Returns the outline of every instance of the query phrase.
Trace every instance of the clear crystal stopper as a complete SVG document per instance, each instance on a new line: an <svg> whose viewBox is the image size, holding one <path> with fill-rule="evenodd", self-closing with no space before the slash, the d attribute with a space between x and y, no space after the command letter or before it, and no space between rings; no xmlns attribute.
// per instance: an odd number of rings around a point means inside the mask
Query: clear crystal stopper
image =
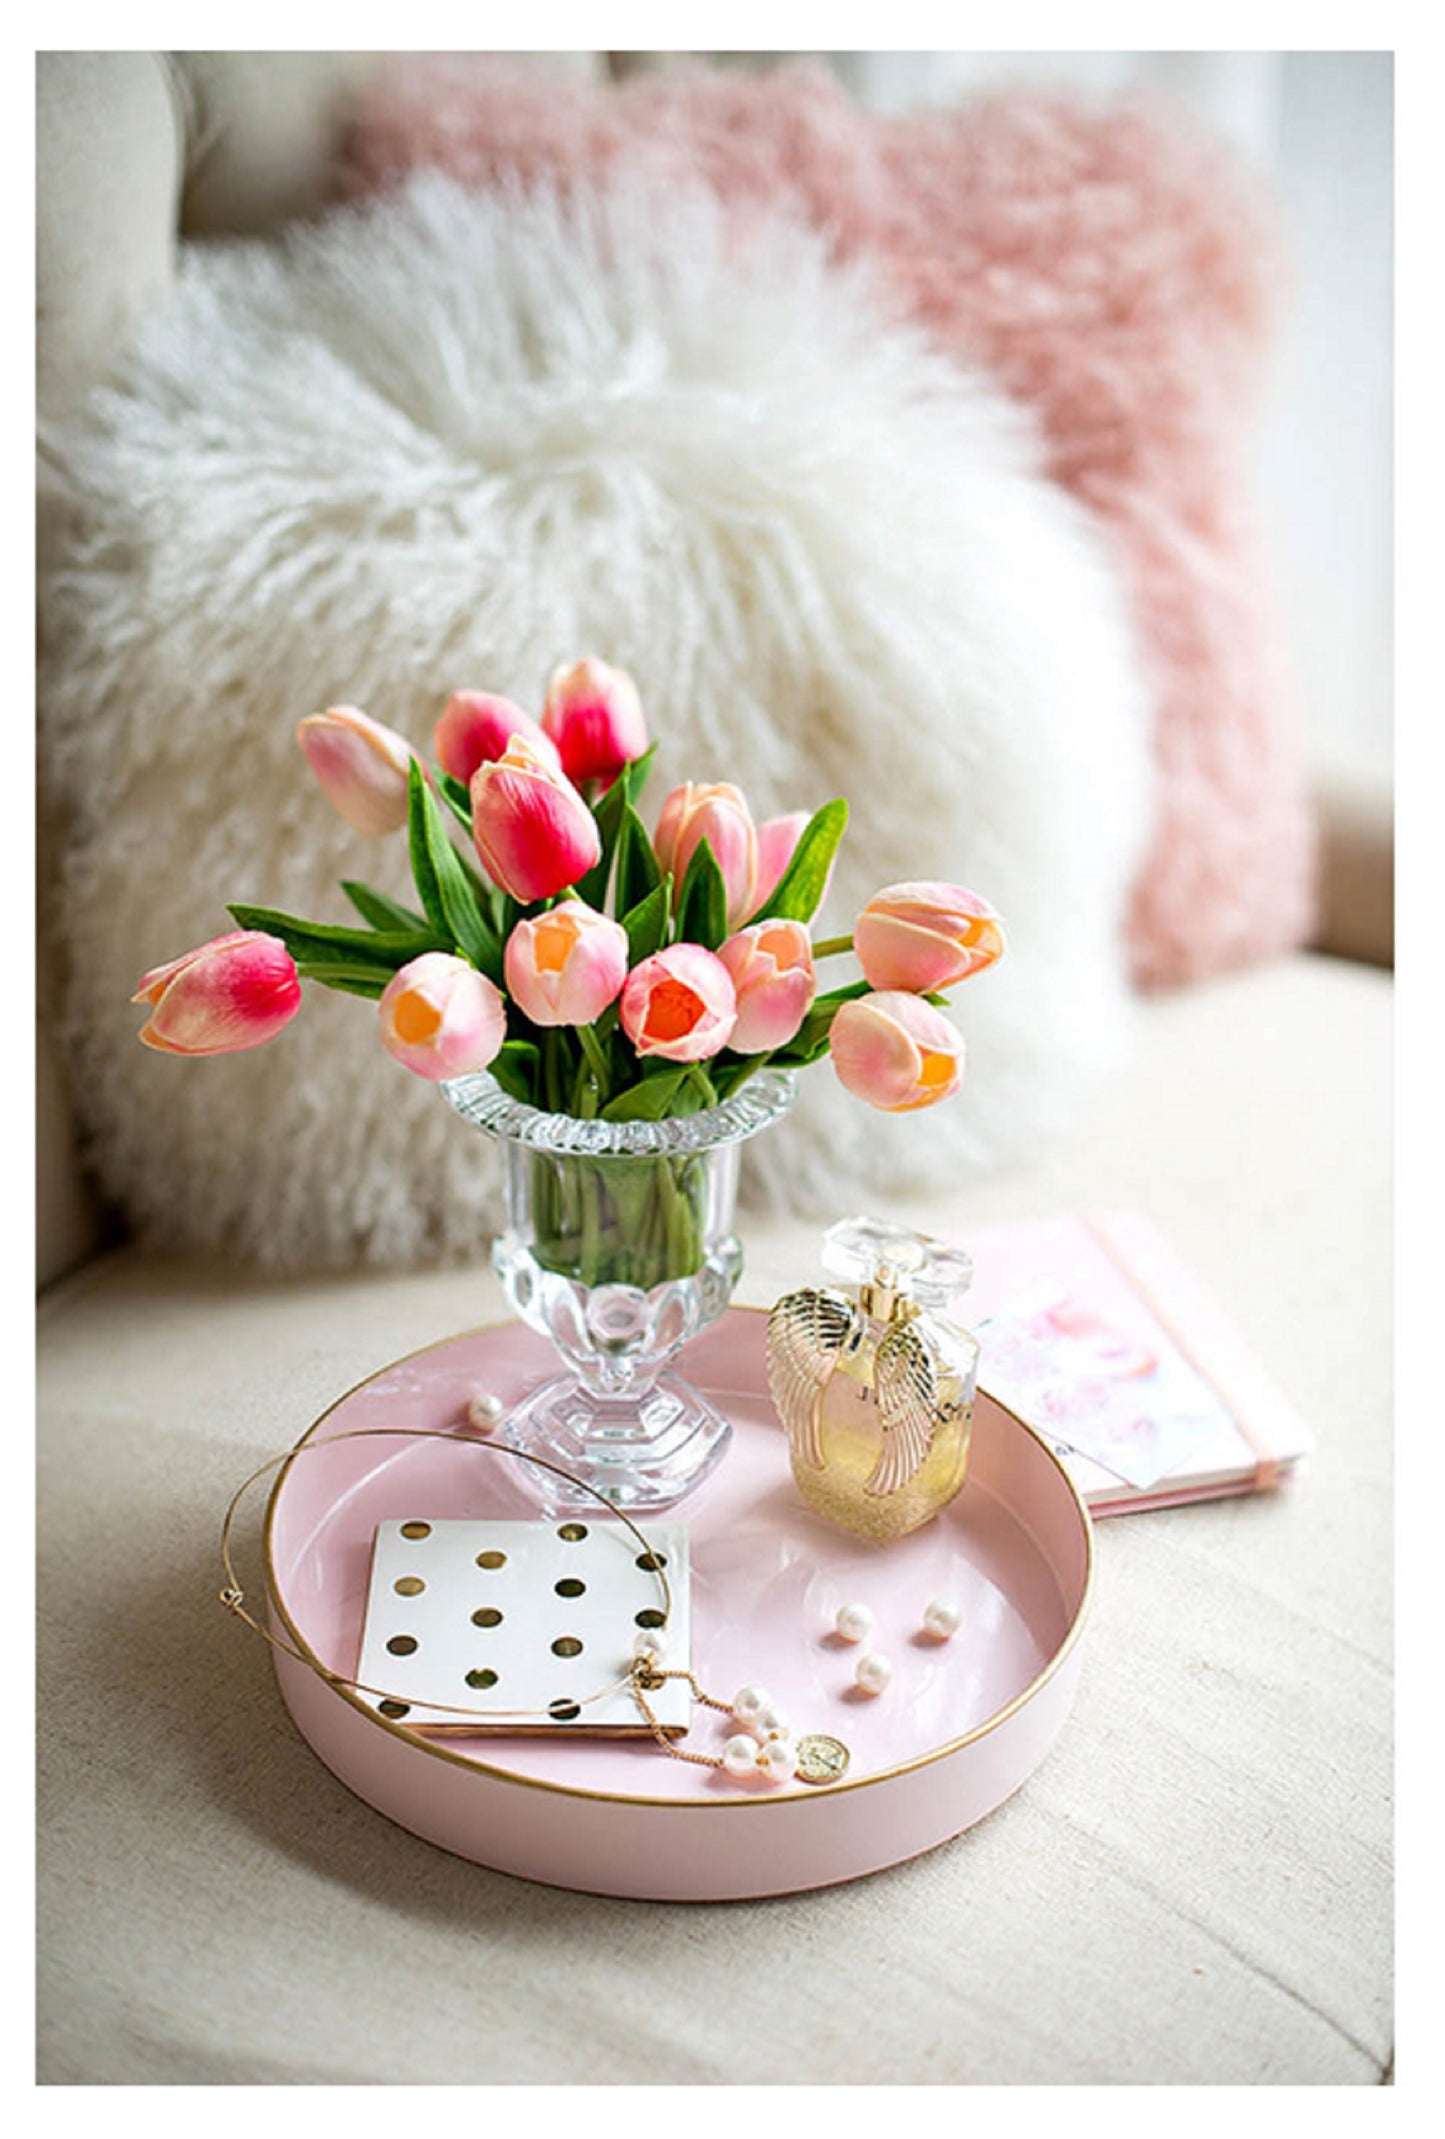
<svg viewBox="0 0 1445 2139"><path fill-rule="evenodd" d="M966 1253L934 1237L874 1218L858 1216L836 1222L823 1236L822 1263L830 1275L857 1285L878 1285L917 1302L920 1306L941 1309L967 1289L972 1279L972 1261Z"/></svg>

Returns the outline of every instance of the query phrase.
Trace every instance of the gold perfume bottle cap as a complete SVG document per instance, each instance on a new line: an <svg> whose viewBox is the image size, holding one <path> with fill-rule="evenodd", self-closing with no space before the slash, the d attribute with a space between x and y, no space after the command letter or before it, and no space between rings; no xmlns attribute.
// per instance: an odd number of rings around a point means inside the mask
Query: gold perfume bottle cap
<svg viewBox="0 0 1445 2139"><path fill-rule="evenodd" d="M895 1263L880 1258L871 1277L860 1285L859 1304L864 1314L878 1321L899 1322L912 1318L919 1312L918 1304L908 1297L905 1278Z"/></svg>

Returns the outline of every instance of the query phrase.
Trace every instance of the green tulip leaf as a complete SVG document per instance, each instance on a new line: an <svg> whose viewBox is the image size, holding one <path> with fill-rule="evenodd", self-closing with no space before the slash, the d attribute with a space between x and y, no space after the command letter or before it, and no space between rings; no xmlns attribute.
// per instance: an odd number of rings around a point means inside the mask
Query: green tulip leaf
<svg viewBox="0 0 1445 2139"><path fill-rule="evenodd" d="M617 1095L601 1109L602 1118L613 1122L662 1120L675 1112L673 1103L680 1088L689 1076L690 1066L667 1065L661 1073L644 1077L642 1081Z"/></svg>
<svg viewBox="0 0 1445 2139"><path fill-rule="evenodd" d="M675 1097L671 1112L675 1116L693 1114L710 1108L718 1104L718 1095L706 1071L698 1064L689 1065L688 1072Z"/></svg>
<svg viewBox="0 0 1445 2139"><path fill-rule="evenodd" d="M821 902L829 873L848 822L848 804L839 797L823 805L810 819L782 876L768 900L752 918L756 921L781 917L809 923Z"/></svg>
<svg viewBox="0 0 1445 2139"><path fill-rule="evenodd" d="M575 888L580 896L599 911L605 908L608 883L624 812L629 802L628 776L624 772L591 808L598 830L601 847L599 860L578 882Z"/></svg>
<svg viewBox="0 0 1445 2139"><path fill-rule="evenodd" d="M634 805L638 803L645 789L656 755L657 745L652 743L640 757L629 762L619 777L619 784L625 784L628 801Z"/></svg>
<svg viewBox="0 0 1445 2139"><path fill-rule="evenodd" d="M376 970L361 967L315 966L297 961L297 976L303 980L313 980L334 990L348 993L371 1000L378 1000L384 992L389 977Z"/></svg>
<svg viewBox="0 0 1445 2139"><path fill-rule="evenodd" d="M717 950L727 936L727 895L725 882L709 842L704 838L692 852L679 894L677 934L680 940L697 943L710 950Z"/></svg>
<svg viewBox="0 0 1445 2139"><path fill-rule="evenodd" d="M502 980L502 948L482 907L486 889L451 844L438 805L418 761L412 760L409 776L409 838L412 873L426 916L432 926L497 984Z"/></svg>
<svg viewBox="0 0 1445 2139"><path fill-rule="evenodd" d="M591 806L601 842L600 860L578 882L574 888L582 898L599 911L605 909L609 881L626 811L642 795L657 747L652 744L642 756L626 765L605 793ZM618 912L625 910L619 898Z"/></svg>
<svg viewBox="0 0 1445 2139"><path fill-rule="evenodd" d="M528 1040L508 1039L489 1066L490 1074L508 1095L524 1104L535 1104L540 1070L540 1058L538 1048Z"/></svg>
<svg viewBox="0 0 1445 2139"><path fill-rule="evenodd" d="M829 1050L832 1024L839 1008L846 1002L859 999L873 992L867 979L841 986L815 999L798 1033L793 1040L772 1055L771 1061L779 1067L799 1068L811 1066Z"/></svg>
<svg viewBox="0 0 1445 2139"><path fill-rule="evenodd" d="M356 909L374 930L425 932L427 925L424 917L386 895L358 882L343 880L341 888Z"/></svg>
<svg viewBox="0 0 1445 2139"><path fill-rule="evenodd" d="M663 874L645 827L630 803L624 802L617 845L615 900L616 911L625 915L638 906L659 883Z"/></svg>
<svg viewBox="0 0 1445 2139"><path fill-rule="evenodd" d="M272 909L235 903L227 909L241 928L258 930L279 938L296 962L318 970L311 977L320 977L320 968L378 970L387 975L426 952L449 947L449 940L425 927L404 929L370 930L310 922Z"/></svg>
<svg viewBox="0 0 1445 2139"><path fill-rule="evenodd" d="M629 945L629 966L635 966L662 948L666 939L671 901L672 879L670 875L665 875L640 903L622 917L622 924L627 933Z"/></svg>
<svg viewBox="0 0 1445 2139"><path fill-rule="evenodd" d="M471 834L472 818L470 790L467 784L438 768L435 776L437 789L467 833Z"/></svg>

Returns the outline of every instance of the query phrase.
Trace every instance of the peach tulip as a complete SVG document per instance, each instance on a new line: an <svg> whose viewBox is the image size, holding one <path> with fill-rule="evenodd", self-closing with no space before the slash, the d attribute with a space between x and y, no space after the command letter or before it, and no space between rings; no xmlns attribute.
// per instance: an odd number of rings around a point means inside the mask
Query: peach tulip
<svg viewBox="0 0 1445 2139"><path fill-rule="evenodd" d="M874 988L925 993L946 988L985 969L1003 955L1004 937L1000 916L983 900L963 887L937 882L912 882L888 886L870 898L855 924L854 947L864 973Z"/></svg>
<svg viewBox="0 0 1445 2139"><path fill-rule="evenodd" d="M478 766L471 783L472 829L479 856L494 881L522 904L554 895L576 883L601 857L600 835L591 811L567 777L535 750L523 734L514 734L501 758Z"/></svg>
<svg viewBox="0 0 1445 2139"><path fill-rule="evenodd" d="M655 1056L681 1064L706 1059L718 1053L732 1035L737 1013L736 997L730 973L717 955L696 944L679 943L644 960L630 974L622 992L620 1010L621 1025L641 1057Z"/></svg>
<svg viewBox="0 0 1445 2139"><path fill-rule="evenodd" d="M237 1052L264 1044L276 1035L300 1009L301 991L295 963L281 940L264 932L241 930L219 938L145 974L132 1000L152 1005L152 1016L138 1036L148 1047L178 1055L203 1056Z"/></svg>
<svg viewBox="0 0 1445 2139"><path fill-rule="evenodd" d="M961 1036L939 1010L915 994L899 991L880 991L842 1003L834 1018L830 1036L831 1055L840 1080L851 1094L884 1111L909 1111L934 1104L958 1090L963 1076L964 1046Z"/></svg>
<svg viewBox="0 0 1445 2139"><path fill-rule="evenodd" d="M762 907L775 889L791 859L809 819L809 812L797 811L763 821L756 828L758 861L754 900L755 909Z"/></svg>
<svg viewBox="0 0 1445 2139"><path fill-rule="evenodd" d="M539 757L561 769L561 761L550 738L526 712L505 697L474 691L457 691L448 700L434 731L434 755L446 773L468 785L480 765L502 757L513 735L523 735Z"/></svg>
<svg viewBox="0 0 1445 2139"><path fill-rule="evenodd" d="M675 891L679 892L691 857L702 840L707 839L726 886L728 927L735 930L755 910L758 869L758 837L743 794L731 783L685 784L667 796L659 817L654 843L659 862L673 874Z"/></svg>
<svg viewBox="0 0 1445 2139"><path fill-rule="evenodd" d="M796 920L769 920L747 928L729 938L717 953L733 980L737 1001L737 1018L729 1043L734 1050L746 1054L765 1052L784 1046L797 1035L815 995L816 979L808 929Z"/></svg>
<svg viewBox="0 0 1445 2139"><path fill-rule="evenodd" d="M426 1080L439 1081L485 1068L499 1052L506 1035L505 1000L496 986L463 959L448 953L429 952L414 959L394 973L378 1004L383 1046L402 1064Z"/></svg>
<svg viewBox="0 0 1445 2139"><path fill-rule="evenodd" d="M348 823L368 837L381 837L402 828L408 816L408 773L413 752L402 736L355 708L340 705L302 720L296 732L298 743L329 800Z"/></svg>
<svg viewBox="0 0 1445 2139"><path fill-rule="evenodd" d="M627 673L591 657L554 670L548 685L542 720L543 729L559 750L562 767L573 781L598 780L610 786L624 765L644 755L649 740L637 686Z"/></svg>
<svg viewBox="0 0 1445 2139"><path fill-rule="evenodd" d="M628 936L622 925L577 900L570 900L538 916L518 922L507 942L504 961L507 989L527 1017L538 1026L589 1025L619 996L627 976L629 956Z"/></svg>

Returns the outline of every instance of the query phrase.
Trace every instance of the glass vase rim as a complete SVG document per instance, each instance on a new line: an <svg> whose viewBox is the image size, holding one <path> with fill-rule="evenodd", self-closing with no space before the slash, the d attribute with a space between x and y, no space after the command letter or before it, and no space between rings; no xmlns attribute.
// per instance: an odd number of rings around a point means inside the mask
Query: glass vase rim
<svg viewBox="0 0 1445 2139"><path fill-rule="evenodd" d="M746 1140L787 1115L797 1096L798 1072L786 1069L759 1070L729 1098L712 1107L687 1115L615 1123L548 1111L511 1097L486 1069L440 1083L440 1094L461 1118L497 1139L557 1154L599 1158L632 1158L706 1151Z"/></svg>

